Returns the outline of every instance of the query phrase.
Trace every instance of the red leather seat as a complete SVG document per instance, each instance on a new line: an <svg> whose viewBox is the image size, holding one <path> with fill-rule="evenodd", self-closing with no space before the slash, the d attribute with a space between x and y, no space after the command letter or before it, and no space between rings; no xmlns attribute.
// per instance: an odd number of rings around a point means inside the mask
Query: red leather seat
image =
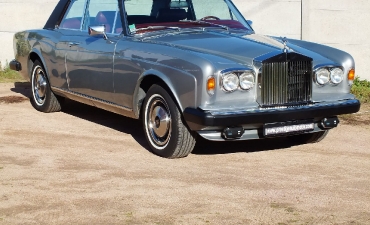
<svg viewBox="0 0 370 225"><path fill-rule="evenodd" d="M80 29L81 23L80 19L74 18L70 18L65 20L64 20L60 26L61 28L74 29Z"/></svg>

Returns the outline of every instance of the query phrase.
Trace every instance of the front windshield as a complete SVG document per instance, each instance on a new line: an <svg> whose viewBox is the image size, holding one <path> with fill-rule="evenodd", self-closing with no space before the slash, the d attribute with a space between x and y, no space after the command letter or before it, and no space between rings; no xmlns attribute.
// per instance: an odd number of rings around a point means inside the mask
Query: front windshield
<svg viewBox="0 0 370 225"><path fill-rule="evenodd" d="M225 29L252 30L243 17L231 3L224 0L124 0L129 30L134 33L159 29L171 29L194 28Z"/></svg>

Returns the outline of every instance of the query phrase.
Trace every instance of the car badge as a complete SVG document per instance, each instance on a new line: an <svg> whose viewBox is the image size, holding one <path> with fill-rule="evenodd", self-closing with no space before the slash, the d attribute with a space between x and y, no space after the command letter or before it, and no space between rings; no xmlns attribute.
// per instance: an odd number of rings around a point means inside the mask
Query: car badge
<svg viewBox="0 0 370 225"><path fill-rule="evenodd" d="M285 53L289 52L288 51L287 43L288 41L286 37L283 37L282 40L284 45L283 52Z"/></svg>

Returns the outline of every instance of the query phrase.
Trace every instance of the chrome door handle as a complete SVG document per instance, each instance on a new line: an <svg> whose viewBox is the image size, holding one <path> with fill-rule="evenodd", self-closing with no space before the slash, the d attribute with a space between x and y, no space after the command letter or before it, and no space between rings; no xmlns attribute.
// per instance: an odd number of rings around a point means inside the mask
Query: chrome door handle
<svg viewBox="0 0 370 225"><path fill-rule="evenodd" d="M71 46L69 47L79 45L81 43L75 42L69 42L69 46Z"/></svg>

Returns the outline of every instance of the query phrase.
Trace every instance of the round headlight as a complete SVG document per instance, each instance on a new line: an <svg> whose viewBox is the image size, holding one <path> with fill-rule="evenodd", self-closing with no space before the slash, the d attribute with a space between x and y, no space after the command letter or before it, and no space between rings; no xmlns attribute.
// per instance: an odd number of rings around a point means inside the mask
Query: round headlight
<svg viewBox="0 0 370 225"><path fill-rule="evenodd" d="M240 82L240 87L244 90L248 90L254 87L254 85L255 81L254 76L252 72L243 72L245 73L241 74L239 78Z"/></svg>
<svg viewBox="0 0 370 225"><path fill-rule="evenodd" d="M324 68L317 70L316 73L316 80L319 85L323 85L329 82L330 78L330 73L328 69Z"/></svg>
<svg viewBox="0 0 370 225"><path fill-rule="evenodd" d="M344 73L342 69L338 68L335 68L331 70L330 75L330 79L333 84L338 84L342 82L343 81Z"/></svg>
<svg viewBox="0 0 370 225"><path fill-rule="evenodd" d="M239 83L239 79L237 75L233 73L226 74L228 75L223 76L222 83L224 89L229 92L234 91L238 88Z"/></svg>

